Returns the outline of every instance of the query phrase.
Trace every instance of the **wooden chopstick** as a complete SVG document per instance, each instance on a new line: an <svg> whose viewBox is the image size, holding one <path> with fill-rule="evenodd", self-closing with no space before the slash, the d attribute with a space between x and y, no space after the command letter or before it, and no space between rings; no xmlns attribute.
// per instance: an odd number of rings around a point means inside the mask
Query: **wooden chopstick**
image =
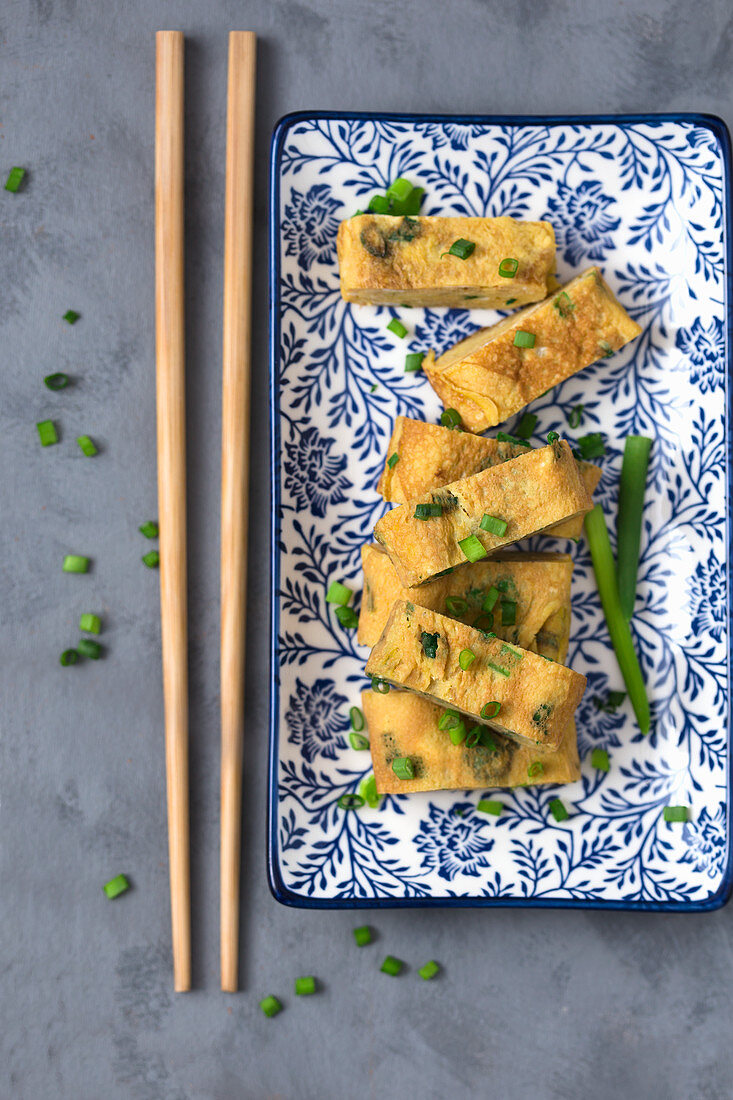
<svg viewBox="0 0 733 1100"><path fill-rule="evenodd" d="M253 196L255 69L256 36L250 32L230 32L229 43L224 265L222 432L221 551L221 767L220 920L221 989L232 993L238 989L238 971L245 657L247 544L249 483L251 291Z"/></svg>
<svg viewBox="0 0 733 1100"><path fill-rule="evenodd" d="M156 379L161 618L165 729L169 855L174 986L177 992L190 990L191 974L189 830L186 509L184 291L184 241L183 70L184 38L181 32L159 31L156 35L155 234L156 282Z"/></svg>

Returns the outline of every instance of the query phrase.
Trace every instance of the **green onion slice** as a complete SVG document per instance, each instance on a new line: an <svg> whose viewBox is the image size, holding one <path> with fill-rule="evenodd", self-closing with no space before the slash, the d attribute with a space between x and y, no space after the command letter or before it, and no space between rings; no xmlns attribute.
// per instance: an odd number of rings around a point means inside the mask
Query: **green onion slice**
<svg viewBox="0 0 733 1100"><path fill-rule="evenodd" d="M493 618L493 614L481 612L472 622L471 626L483 633L485 637L496 637L496 634L493 633L491 629L494 625Z"/></svg>
<svg viewBox="0 0 733 1100"><path fill-rule="evenodd" d="M67 387L69 383L69 376L62 372L57 372L44 377L44 383L51 391L58 391Z"/></svg>
<svg viewBox="0 0 733 1100"><path fill-rule="evenodd" d="M506 532L508 525L507 521L498 518L484 513L479 525L481 529L499 537L503 537Z"/></svg>
<svg viewBox="0 0 733 1100"><path fill-rule="evenodd" d="M354 929L353 932L354 938L357 946L361 947L370 944L372 941L372 933L369 926L361 926Z"/></svg>
<svg viewBox="0 0 733 1100"><path fill-rule="evenodd" d="M98 635L101 631L101 620L98 615L91 613L83 613L80 618L79 627L81 631L88 633L93 633Z"/></svg>
<svg viewBox="0 0 733 1100"><path fill-rule="evenodd" d="M561 799L555 798L549 802L549 809L556 822L561 822L565 820L569 817L568 811Z"/></svg>
<svg viewBox="0 0 733 1100"><path fill-rule="evenodd" d="M536 337L535 334L527 332L523 330L517 330L515 333L513 343L515 347L531 349L535 346Z"/></svg>
<svg viewBox="0 0 733 1100"><path fill-rule="evenodd" d="M627 621L631 619L635 606L643 514L649 456L652 439L640 436L628 436L625 442L619 489L617 527L617 573L620 604Z"/></svg>
<svg viewBox="0 0 733 1100"><path fill-rule="evenodd" d="M665 822L685 822L689 821L689 807L685 806L665 806L663 810L663 817Z"/></svg>
<svg viewBox="0 0 733 1100"><path fill-rule="evenodd" d="M376 677L372 677L372 681L371 684L372 690L380 694L388 694L390 689L390 684L386 681Z"/></svg>
<svg viewBox="0 0 733 1100"><path fill-rule="evenodd" d="M485 612L492 612L495 605L499 597L499 592L496 587L492 586L489 590L482 604L482 610Z"/></svg>
<svg viewBox="0 0 733 1100"><path fill-rule="evenodd" d="M458 541L458 545L468 561L475 562L480 560L488 556L487 552L476 535L471 535L466 538Z"/></svg>
<svg viewBox="0 0 733 1100"><path fill-rule="evenodd" d="M440 424L450 428L454 428L462 426L462 420L460 415L456 409L450 407L445 409L440 418Z"/></svg>
<svg viewBox="0 0 733 1100"><path fill-rule="evenodd" d="M381 797L377 792L375 775L372 774L362 780L358 788L358 792L364 799L366 803L370 808L378 808Z"/></svg>
<svg viewBox="0 0 733 1100"><path fill-rule="evenodd" d="M461 720L458 712L454 710L446 710L441 717L438 724L438 729L442 731L455 728L459 725Z"/></svg>
<svg viewBox="0 0 733 1100"><path fill-rule="evenodd" d="M581 459L588 460L605 455L606 451L602 434L598 432L588 434L576 440L579 453Z"/></svg>
<svg viewBox="0 0 733 1100"><path fill-rule="evenodd" d="M467 733L465 722L461 719L456 726L450 728L448 732L451 742L456 746L461 744L465 740Z"/></svg>
<svg viewBox="0 0 733 1100"><path fill-rule="evenodd" d="M405 202L408 198L413 190L413 186L405 177L399 177L391 183L386 192L386 197L395 199L398 202Z"/></svg>
<svg viewBox="0 0 733 1100"><path fill-rule="evenodd" d="M480 800L477 805L477 811L483 813L499 817L503 810L503 803L496 800Z"/></svg>
<svg viewBox="0 0 733 1100"><path fill-rule="evenodd" d="M432 633L423 631L420 638L424 654L427 658L435 659L437 655L438 640L440 636L438 632Z"/></svg>
<svg viewBox="0 0 733 1100"><path fill-rule="evenodd" d="M364 734L353 731L349 731L349 741L352 748L356 750L361 751L369 749L370 745L369 739Z"/></svg>
<svg viewBox="0 0 733 1100"><path fill-rule="evenodd" d="M79 657L78 652L74 649L67 649L62 652L59 659L62 666L66 667L77 663Z"/></svg>
<svg viewBox="0 0 733 1100"><path fill-rule="evenodd" d="M64 557L63 561L62 570L69 573L84 573L88 572L90 562L89 558L84 556L71 554Z"/></svg>
<svg viewBox="0 0 733 1100"><path fill-rule="evenodd" d="M351 727L353 731L358 732L362 731L365 727L365 721L363 713L360 708L353 706L349 711Z"/></svg>
<svg viewBox="0 0 733 1100"><path fill-rule="evenodd" d="M560 438L559 433L554 431L550 431L547 436L547 441L548 445L552 445Z"/></svg>
<svg viewBox="0 0 733 1100"><path fill-rule="evenodd" d="M532 446L527 441L516 436L502 431L498 431L496 436L497 442L507 442L517 446L521 446L529 449Z"/></svg>
<svg viewBox="0 0 733 1100"><path fill-rule="evenodd" d="M508 678L510 675L510 671L503 667L491 661L487 661L487 666L497 673L503 676Z"/></svg>
<svg viewBox="0 0 733 1100"><path fill-rule="evenodd" d="M402 780L410 780L414 778L414 766L411 757L397 757L392 762L392 770L397 777Z"/></svg>
<svg viewBox="0 0 733 1100"><path fill-rule="evenodd" d="M438 502L433 502L429 503L417 503L412 517L424 520L431 518L436 518L441 516L443 512L442 504Z"/></svg>
<svg viewBox="0 0 733 1100"><path fill-rule="evenodd" d="M367 208L369 212L380 214L386 214L389 210L390 203L386 196L379 194L373 196L370 200Z"/></svg>
<svg viewBox="0 0 733 1100"><path fill-rule="evenodd" d="M584 411L584 405L578 405L572 409L568 417L568 423L571 428L575 429L580 425Z"/></svg>
<svg viewBox="0 0 733 1100"><path fill-rule="evenodd" d="M500 262L498 271L500 276L504 278L514 278L517 272L519 264L517 258L505 258Z"/></svg>
<svg viewBox="0 0 733 1100"><path fill-rule="evenodd" d="M160 559L159 551L153 550L142 556L143 563L149 568L153 569L158 567Z"/></svg>
<svg viewBox="0 0 733 1100"><path fill-rule="evenodd" d="M304 977L295 978L294 987L295 994L299 996L315 994L316 990L316 979L312 976L304 976Z"/></svg>
<svg viewBox="0 0 733 1100"><path fill-rule="evenodd" d="M502 620L502 626L515 625L516 621L516 602L511 600L502 600L501 604Z"/></svg>
<svg viewBox="0 0 733 1100"><path fill-rule="evenodd" d="M544 770L544 764L540 761L534 761L529 765L527 774L531 778L537 775L543 774Z"/></svg>
<svg viewBox="0 0 733 1100"><path fill-rule="evenodd" d="M327 602L339 605L347 605L350 601L354 591L339 582L332 581L327 591L326 596Z"/></svg>
<svg viewBox="0 0 733 1100"><path fill-rule="evenodd" d="M387 461L387 466L392 470L399 460L399 456L396 452L391 455Z"/></svg>
<svg viewBox="0 0 733 1100"><path fill-rule="evenodd" d="M598 345L603 354L602 357L605 358L611 357L614 353L614 349L608 341L604 340L599 340Z"/></svg>
<svg viewBox="0 0 733 1100"><path fill-rule="evenodd" d="M416 372L420 370L426 353L416 352L414 353L407 353L405 360L405 372Z"/></svg>
<svg viewBox="0 0 733 1100"><path fill-rule="evenodd" d="M445 602L446 611L452 616L461 616L467 612L469 606L467 600L461 597L453 596L447 596Z"/></svg>
<svg viewBox="0 0 733 1100"><path fill-rule="evenodd" d="M49 420L36 423L37 429L41 445L45 447L54 444L58 443L58 434L54 422Z"/></svg>
<svg viewBox="0 0 733 1100"><path fill-rule="evenodd" d="M103 889L108 899L113 899L130 889L130 882L124 874L119 874L103 885Z"/></svg>
<svg viewBox="0 0 733 1100"><path fill-rule="evenodd" d="M440 968L438 964L433 960L431 960L417 970L419 975L423 980L430 980L439 972Z"/></svg>
<svg viewBox="0 0 733 1100"><path fill-rule="evenodd" d="M12 193L17 193L20 188L26 174L26 169L16 166L11 168L4 186L6 190Z"/></svg>
<svg viewBox="0 0 733 1100"><path fill-rule="evenodd" d="M348 810L361 808L365 804L365 800L361 795L353 793L347 793L339 797L337 804L340 809Z"/></svg>
<svg viewBox="0 0 733 1100"><path fill-rule="evenodd" d="M554 300L553 305L561 317L566 318L576 308L570 297L566 291L562 291Z"/></svg>
<svg viewBox="0 0 733 1100"><path fill-rule="evenodd" d="M90 457L94 456L98 453L98 449L90 437L86 435L83 435L77 438L77 443L85 456Z"/></svg>
<svg viewBox="0 0 733 1100"><path fill-rule="evenodd" d="M608 772L610 768L609 756L607 750L602 748L594 748L591 755L591 765L598 770L605 772Z"/></svg>
<svg viewBox="0 0 733 1100"><path fill-rule="evenodd" d="M461 651L459 655L459 664L462 670L467 670L475 660L476 656L471 649L466 648Z"/></svg>
<svg viewBox="0 0 733 1100"><path fill-rule="evenodd" d="M408 329L400 322L398 318L394 318L387 324L386 328L399 338L406 338Z"/></svg>
<svg viewBox="0 0 733 1100"><path fill-rule="evenodd" d="M381 971L391 976L398 976L403 968L404 964L402 961L390 955L387 955L381 967Z"/></svg>
<svg viewBox="0 0 733 1100"><path fill-rule="evenodd" d="M523 440L529 439L534 432L538 419L538 415L531 413L525 413L521 418L515 430L515 434Z"/></svg>
<svg viewBox="0 0 733 1100"><path fill-rule="evenodd" d="M480 712L480 716L485 719L493 719L498 715L501 709L501 703L498 701L490 701L483 706Z"/></svg>
<svg viewBox="0 0 733 1100"><path fill-rule="evenodd" d="M342 626L347 629L355 629L358 625L358 617L356 613L352 608L343 606L337 606L335 610L336 617Z"/></svg>
<svg viewBox="0 0 733 1100"><path fill-rule="evenodd" d="M482 742L483 727L479 725L473 727L469 732L465 742L466 747L474 747Z"/></svg>
<svg viewBox="0 0 733 1100"><path fill-rule="evenodd" d="M79 313L73 310L67 310L62 319L71 325L75 324L80 317Z"/></svg>
<svg viewBox="0 0 733 1100"><path fill-rule="evenodd" d="M269 995L259 1002L259 1005L263 1013L269 1018L273 1017L281 1011L283 1006L279 1000L274 995Z"/></svg>
<svg viewBox="0 0 733 1100"><path fill-rule="evenodd" d="M102 650L99 643L91 639L83 638L78 642L77 649L81 656L94 660L98 660L101 656Z"/></svg>
<svg viewBox="0 0 733 1100"><path fill-rule="evenodd" d="M450 255L465 260L474 252L476 246L475 242L461 238L455 240L446 252L441 253L441 258L446 255Z"/></svg>
<svg viewBox="0 0 733 1100"><path fill-rule="evenodd" d="M159 526L157 522L153 521L147 521L138 527L139 531L147 538L150 539L157 538L159 534Z"/></svg>

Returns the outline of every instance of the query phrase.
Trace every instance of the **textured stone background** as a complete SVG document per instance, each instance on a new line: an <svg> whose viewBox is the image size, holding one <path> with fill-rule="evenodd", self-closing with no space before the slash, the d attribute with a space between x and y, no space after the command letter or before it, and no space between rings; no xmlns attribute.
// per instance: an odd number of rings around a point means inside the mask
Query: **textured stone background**
<svg viewBox="0 0 733 1100"><path fill-rule="evenodd" d="M702 916L503 911L387 912L372 916L380 942L360 952L351 944L352 915L288 910L272 901L265 878L268 569L266 240L268 144L273 124L287 110L314 108L506 113L705 110L732 119L733 16L728 2L585 0L401 0L250 0L4 0L0 5L0 176L14 163L31 169L23 195L0 194L2 388L0 398L0 793L0 989L0 1097L4 1100L307 1098L501 1095L512 1099L728 1098L733 1078L732 1014L733 909ZM168 917L157 576L142 566L138 522L156 515L153 334L153 32L164 26L187 32L187 221L194 993L172 996ZM253 448L243 950L245 991L234 997L218 993L218 654L218 514L220 351L226 31L251 28L260 35L259 68ZM76 641L78 614L87 608L104 612L107 659L63 671L57 652ZM446 966L439 982L385 978L376 968L387 950L417 965L434 956ZM311 971L325 981L321 996L294 1004L292 978ZM88 578L62 575L59 560L66 551L90 554L95 566ZM134 892L110 905L99 886L121 869L134 881ZM53 415L63 428L59 447L40 449L33 423ZM61 395L45 391L41 376L59 368L75 376L75 386ZM256 1003L268 991L282 993L288 1010L270 1022ZM101 442L101 456L87 461L73 442L82 431ZM73 329L58 320L69 306L83 314Z"/></svg>

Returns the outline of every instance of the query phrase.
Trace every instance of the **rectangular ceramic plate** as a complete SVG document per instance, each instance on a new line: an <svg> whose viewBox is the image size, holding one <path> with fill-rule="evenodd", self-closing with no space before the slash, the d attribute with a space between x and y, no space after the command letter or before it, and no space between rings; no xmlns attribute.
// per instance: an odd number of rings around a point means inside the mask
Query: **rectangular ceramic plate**
<svg viewBox="0 0 733 1100"><path fill-rule="evenodd" d="M719 120L702 116L603 118L473 118L300 114L285 118L274 133L271 175L273 595L269 867L272 890L280 901L300 906L451 905L546 905L701 910L727 901L731 884L729 611L730 158L728 132ZM352 307L340 299L336 251L337 225L398 176L406 176L427 190L422 213L547 219L556 227L558 276L563 280L596 263L644 332L636 342L572 377L530 406L539 418L534 444L555 429L569 437L600 429L608 444L598 496L613 532L624 437L632 432L653 436L634 633L652 704L652 732L641 738L628 703L611 715L595 708L593 700L623 686L602 614L586 545L543 539L543 549L570 550L575 558L570 665L588 677L588 689L577 715L583 779L560 792L572 816L558 825L547 811L555 787L503 791L504 814L497 820L475 812L480 792L437 792L385 798L377 810L341 811L336 802L370 772L369 756L348 746L349 707L359 703L366 653L323 600L330 579L361 589L359 551L385 507L374 490L396 414L436 421L442 408L423 375L403 372L406 351L444 348L497 316L490 312ZM690 806L689 824L666 824L662 814L665 804ZM591 768L589 756L594 746L607 747L612 765L607 775ZM402 341L385 329L395 312L410 330ZM586 411L578 433L568 429L568 413L581 403Z"/></svg>

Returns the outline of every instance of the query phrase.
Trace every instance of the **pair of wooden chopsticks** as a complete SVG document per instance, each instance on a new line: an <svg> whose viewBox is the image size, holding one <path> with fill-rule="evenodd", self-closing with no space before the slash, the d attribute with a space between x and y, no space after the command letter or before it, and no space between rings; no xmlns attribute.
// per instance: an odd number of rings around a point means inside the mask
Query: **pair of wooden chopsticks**
<svg viewBox="0 0 733 1100"><path fill-rule="evenodd" d="M157 427L162 643L172 935L175 991L188 991L191 986L188 728L185 409L184 272L184 211L183 34L164 30L156 35L156 129L155 196ZM220 881L221 989L236 992L238 980L239 902L240 871L249 451L251 296L255 67L255 34L233 31L229 39L224 269L222 425L221 558L221 806Z"/></svg>

